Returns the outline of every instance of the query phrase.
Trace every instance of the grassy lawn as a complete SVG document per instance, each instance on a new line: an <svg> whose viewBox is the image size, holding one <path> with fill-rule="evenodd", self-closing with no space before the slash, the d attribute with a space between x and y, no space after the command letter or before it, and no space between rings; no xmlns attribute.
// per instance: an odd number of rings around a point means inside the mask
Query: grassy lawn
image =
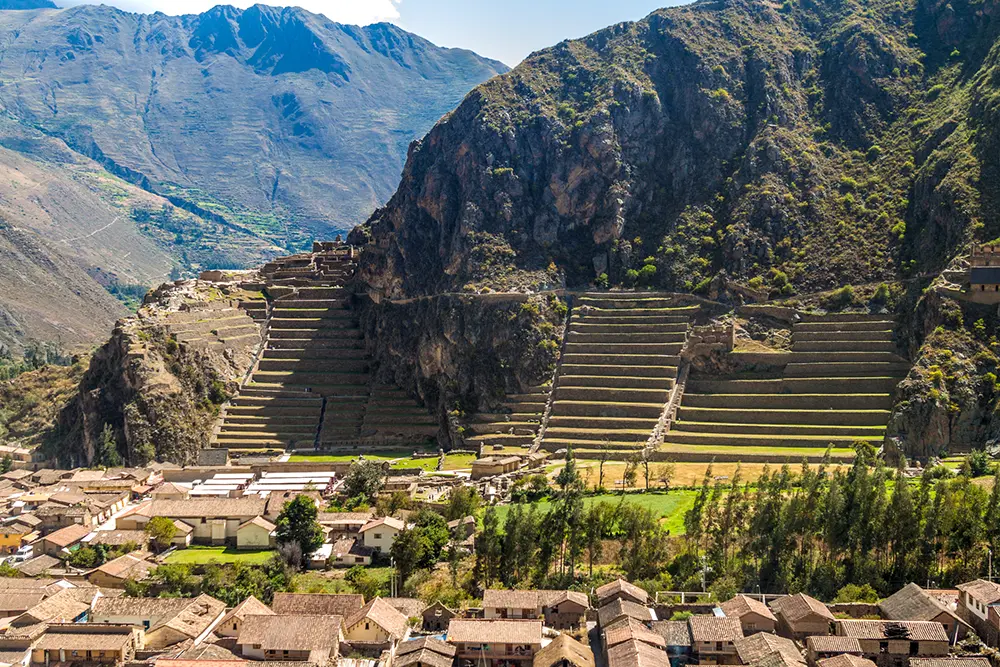
<svg viewBox="0 0 1000 667"><path fill-rule="evenodd" d="M290 456L289 462L348 462L356 460L360 454L364 454L365 459L369 460L386 461L390 461L398 459L409 459L413 453L413 449L391 451L381 451L369 454L363 452L348 454L295 454Z"/></svg>
<svg viewBox="0 0 1000 667"><path fill-rule="evenodd" d="M609 502L613 503L624 502L635 504L649 509L661 519L661 524L674 535L680 535L684 534L683 522L685 513L693 506L697 492L689 490L677 490L665 494L659 493L619 495L615 494L605 494L588 497L584 499L585 506L600 502ZM502 524L511 506L505 505L496 507L498 516ZM540 511L547 511L551 506L550 501L544 500L532 504Z"/></svg>
<svg viewBox="0 0 1000 667"><path fill-rule="evenodd" d="M240 550L230 547L191 546L187 548L174 551L167 557L165 562L172 564L179 564L200 565L212 562L227 563L233 563L240 561L252 564L263 564L270 560L276 552L272 550Z"/></svg>
<svg viewBox="0 0 1000 667"><path fill-rule="evenodd" d="M476 456L472 454L448 454L445 459L444 470L448 470L471 469L472 462L476 460Z"/></svg>
<svg viewBox="0 0 1000 667"><path fill-rule="evenodd" d="M386 451L363 455L367 460L382 461L391 461L393 469L420 468L429 472L437 470L438 457L413 458L414 449L403 451ZM289 462L350 462L358 459L358 454L297 454L290 457ZM451 470L470 469L472 461L477 457L471 454L448 454L445 458L444 470Z"/></svg>

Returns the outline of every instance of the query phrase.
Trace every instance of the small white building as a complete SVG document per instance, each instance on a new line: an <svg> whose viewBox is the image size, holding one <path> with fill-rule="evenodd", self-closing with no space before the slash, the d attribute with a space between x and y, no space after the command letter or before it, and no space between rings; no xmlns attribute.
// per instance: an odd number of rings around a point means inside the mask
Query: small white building
<svg viewBox="0 0 1000 667"><path fill-rule="evenodd" d="M397 535L406 528L406 524L401 520L394 517L384 517L367 523L360 531L363 541L363 545L370 548L379 553L389 553Z"/></svg>
<svg viewBox="0 0 1000 667"><path fill-rule="evenodd" d="M276 525L260 516L258 516L241 524L236 531L237 548L244 549L267 549L274 545Z"/></svg>

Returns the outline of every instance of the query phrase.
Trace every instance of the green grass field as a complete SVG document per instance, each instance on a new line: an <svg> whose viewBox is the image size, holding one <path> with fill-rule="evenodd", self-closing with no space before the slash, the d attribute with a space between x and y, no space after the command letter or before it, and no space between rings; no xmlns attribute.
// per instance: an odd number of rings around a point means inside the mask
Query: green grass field
<svg viewBox="0 0 1000 667"><path fill-rule="evenodd" d="M586 497L584 501L585 506L600 502L609 502L613 503L624 502L635 504L649 509L661 519L661 525L673 535L684 535L684 514L693 506L697 491L691 490L678 490L667 493L629 494L625 495L613 494L605 494ZM510 505L496 507L499 518L502 523L510 509ZM551 506L550 501L544 500L532 504L540 511L547 511Z"/></svg>
<svg viewBox="0 0 1000 667"><path fill-rule="evenodd" d="M224 563L234 563L240 561L252 564L263 564L270 560L276 552L272 550L240 550L230 547L191 546L187 548L174 551L166 558L165 563L176 564L201 565L213 562Z"/></svg>
<svg viewBox="0 0 1000 667"><path fill-rule="evenodd" d="M290 456L289 462L349 462L357 459L359 455L357 452L353 454L297 454ZM370 454L364 453L365 458L369 460L388 461L399 459L409 459L414 451L412 448L408 450L390 451L381 451Z"/></svg>
<svg viewBox="0 0 1000 667"><path fill-rule="evenodd" d="M365 454L365 459L380 461L392 461L391 467L395 469L412 468L420 468L431 473L437 469L438 457L413 458L413 449L404 451L379 452L374 454ZM289 462L349 462L357 459L357 454L326 455L322 454L299 454L290 456ZM472 461L477 457L471 454L448 454L445 458L444 470L453 470L470 469Z"/></svg>

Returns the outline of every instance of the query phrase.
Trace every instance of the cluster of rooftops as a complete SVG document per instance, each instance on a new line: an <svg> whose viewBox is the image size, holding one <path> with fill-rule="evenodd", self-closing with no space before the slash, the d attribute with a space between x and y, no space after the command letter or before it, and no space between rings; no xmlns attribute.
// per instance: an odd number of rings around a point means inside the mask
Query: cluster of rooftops
<svg viewBox="0 0 1000 667"><path fill-rule="evenodd" d="M676 667L687 664L738 665L750 667L991 667L991 648L972 654L962 640L974 633L992 647L998 643L1000 584L978 579L953 590L926 590L912 583L877 604L857 603L827 605L807 595L755 596L740 594L719 604L653 599L645 590L620 579L590 591L486 589L480 607L457 609L412 598L376 598L366 601L362 595L275 593L269 605L251 596L233 608L205 594L192 598L131 598L116 589L63 579L0 578L0 667L66 664L146 665L150 667L252 667L256 663L293 664L321 667L469 667L473 665L551 667Z"/></svg>

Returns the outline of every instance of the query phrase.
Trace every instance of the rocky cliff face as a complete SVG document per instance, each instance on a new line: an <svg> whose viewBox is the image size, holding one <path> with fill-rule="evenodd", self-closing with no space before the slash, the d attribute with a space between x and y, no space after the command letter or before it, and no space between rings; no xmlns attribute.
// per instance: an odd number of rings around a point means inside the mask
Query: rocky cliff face
<svg viewBox="0 0 1000 667"><path fill-rule="evenodd" d="M126 465L141 465L152 460L167 460L180 464L193 462L198 449L207 445L221 405L236 390L239 380L250 367L260 338L228 345L213 332L211 323L223 310L228 317L239 316L217 287L195 281L167 284L149 294L137 315L119 321L109 341L95 352L81 382L78 395L61 414L48 453L65 465L108 464L102 447L105 427L110 425L119 454ZM247 327L257 329L251 319L245 315Z"/></svg>
<svg viewBox="0 0 1000 667"><path fill-rule="evenodd" d="M481 85L411 149L398 192L351 237L372 247L363 257L361 274L386 296L404 298L450 291L535 290L552 284L644 286L708 293L721 278L786 296L850 284L891 282L937 273L974 241L986 241L1000 234L997 201L1000 111L996 2L795 2L775 4L722 0L657 11L641 22L621 24L535 54L509 73ZM980 378L987 368L975 361L954 369L956 398L932 408L914 394L942 341L921 327L935 307L927 300L911 299L899 307L912 357L919 361L894 416L895 433L908 432L916 450L981 441L991 420ZM963 341L971 334L944 318L941 327Z"/></svg>

